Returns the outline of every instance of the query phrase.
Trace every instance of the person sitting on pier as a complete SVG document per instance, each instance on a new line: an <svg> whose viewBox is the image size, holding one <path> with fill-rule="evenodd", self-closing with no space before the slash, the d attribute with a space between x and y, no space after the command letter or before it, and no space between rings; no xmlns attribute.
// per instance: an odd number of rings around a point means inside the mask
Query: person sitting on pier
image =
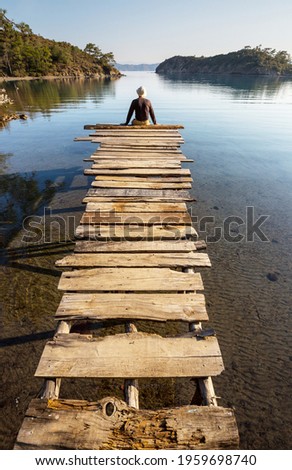
<svg viewBox="0 0 292 470"><path fill-rule="evenodd" d="M156 120L153 108L150 100L145 98L147 93L145 87L141 86L136 90L139 98L133 100L130 106L127 117L126 122L121 125L128 125L134 112L135 112L135 118L132 122L132 125L139 125L144 126L150 124L149 117L150 116L152 120L153 124L156 124Z"/></svg>

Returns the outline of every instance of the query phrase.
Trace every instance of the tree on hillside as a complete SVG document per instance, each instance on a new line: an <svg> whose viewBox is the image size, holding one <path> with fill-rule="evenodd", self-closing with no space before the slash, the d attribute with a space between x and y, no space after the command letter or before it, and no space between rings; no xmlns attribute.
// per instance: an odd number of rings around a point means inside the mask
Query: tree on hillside
<svg viewBox="0 0 292 470"><path fill-rule="evenodd" d="M92 43L88 43L83 51L78 47L66 42L57 42L53 40L46 39L39 35L34 34L29 25L23 22L17 23L7 18L5 9L0 9L0 75L7 76L28 76L57 75L69 75L78 76L82 74L86 75L99 74L111 74L114 62L114 58L112 52L104 54L99 47Z"/></svg>

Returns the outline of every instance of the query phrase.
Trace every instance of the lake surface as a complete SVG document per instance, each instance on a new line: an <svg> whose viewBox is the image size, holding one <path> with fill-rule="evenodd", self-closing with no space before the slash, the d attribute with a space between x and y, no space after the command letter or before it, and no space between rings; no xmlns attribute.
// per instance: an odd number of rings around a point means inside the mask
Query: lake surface
<svg viewBox="0 0 292 470"><path fill-rule="evenodd" d="M66 202L68 209L81 210L81 199L66 198L76 187L84 196L89 180L81 175L89 164L82 161L96 148L90 143L72 141L75 137L89 134L82 129L84 124L124 122L131 100L136 97L135 90L143 83L153 104L158 123L183 124L184 153L195 162L183 165L191 169L194 181L192 192L197 202L189 206L201 238L207 240L212 268L203 272L210 326L215 327L226 370L214 382L217 395L222 397L218 404L235 408L243 449L289 449L291 445L291 303L292 282L291 267L292 216L291 212L292 190L292 81L250 77L230 77L164 78L150 72L129 72L127 76L115 81L78 80L20 81L3 84L14 103L15 111L27 113L28 120L10 122L6 128L0 130L0 201L2 208L2 226L34 211L45 190L48 201L56 190L53 204L56 211ZM48 315L53 315L57 298L43 306L42 320L28 310L28 305L35 305L27 286L23 286L26 297L15 306L15 293L11 286L34 280L31 288L39 298L42 294L37 291L39 279L43 279L46 294L52 291L57 274L50 277L52 262L48 252L44 264L28 269L3 262L2 277L10 288L3 294L1 319L3 343L1 365L4 372L1 430L2 448L9 448L28 400L35 394L33 389L26 393L16 388L16 381L33 382L34 365L27 370L25 381L20 372L11 372L21 352L26 360L33 355L37 364L46 336L40 334L48 324ZM22 350L24 342L7 340L24 335L36 334L28 351ZM176 404L184 402L177 387ZM11 425L11 416L16 418Z"/></svg>

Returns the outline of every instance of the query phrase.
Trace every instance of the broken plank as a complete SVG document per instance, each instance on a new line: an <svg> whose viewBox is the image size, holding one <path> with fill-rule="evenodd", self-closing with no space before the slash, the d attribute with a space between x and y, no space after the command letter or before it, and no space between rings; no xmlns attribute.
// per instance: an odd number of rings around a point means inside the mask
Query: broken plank
<svg viewBox="0 0 292 470"><path fill-rule="evenodd" d="M72 319L76 320L81 319L99 320L122 319L132 319L152 321L183 321L187 322L208 320L204 295L195 293L158 294L144 293L69 293L63 295L55 315L56 320L67 319Z"/></svg>
<svg viewBox="0 0 292 470"><path fill-rule="evenodd" d="M75 254L66 256L55 263L58 267L112 267L168 267L172 268L179 267L185 268L196 267L211 266L210 260L207 254L203 253L195 253L192 252L188 253L135 253L129 254L121 253L115 254L111 253L87 254Z"/></svg>
<svg viewBox="0 0 292 470"><path fill-rule="evenodd" d="M224 369L223 362L217 339L213 337L207 337L203 339L197 337L185 338L178 337L174 338L164 338L155 334L136 333L97 337L72 333L56 335L52 341L47 342L44 349L35 374L36 377L55 377L130 378L163 377L199 377L219 375Z"/></svg>

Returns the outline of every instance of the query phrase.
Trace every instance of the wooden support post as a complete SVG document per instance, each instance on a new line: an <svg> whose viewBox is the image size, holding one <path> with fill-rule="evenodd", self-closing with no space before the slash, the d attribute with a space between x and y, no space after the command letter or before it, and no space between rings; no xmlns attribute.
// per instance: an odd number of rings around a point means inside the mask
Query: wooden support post
<svg viewBox="0 0 292 470"><path fill-rule="evenodd" d="M199 378L198 381L199 386L200 390L203 400L203 406L218 406L217 401L217 397L216 397L211 377L207 377L203 378Z"/></svg>
<svg viewBox="0 0 292 470"><path fill-rule="evenodd" d="M124 382L124 392L125 400L128 405L128 406L133 407L137 409L139 409L139 393L138 380L136 379L126 379ZM133 333L137 332L137 330L136 326L132 323L126 323L125 328L126 332L129 333Z"/></svg>
<svg viewBox="0 0 292 470"><path fill-rule="evenodd" d="M56 378L52 379L47 379L45 380L42 388L39 394L39 397L45 399L57 399L59 396L61 384L61 379L59 378ZM55 332L55 336L62 333L68 334L70 331L72 325L72 321L60 321Z"/></svg>
<svg viewBox="0 0 292 470"><path fill-rule="evenodd" d="M199 388L202 399L202 406L218 406L216 397L211 377L205 377L203 378L196 379L196 382ZM198 331L202 330L202 326L201 322L190 322L189 325L189 331ZM183 270L188 273L194 273L193 268L187 268ZM192 400L197 399L196 392Z"/></svg>

